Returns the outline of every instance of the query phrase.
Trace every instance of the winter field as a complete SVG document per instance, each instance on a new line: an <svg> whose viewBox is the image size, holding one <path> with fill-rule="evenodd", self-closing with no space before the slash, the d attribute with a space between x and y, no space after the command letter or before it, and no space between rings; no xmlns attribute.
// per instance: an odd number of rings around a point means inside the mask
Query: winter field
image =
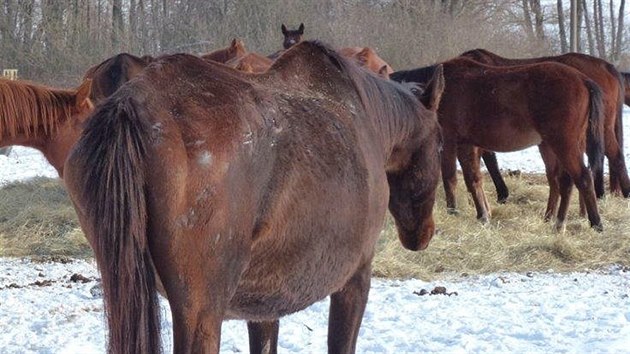
<svg viewBox="0 0 630 354"><path fill-rule="evenodd" d="M612 265L603 269L566 273L553 272L497 273L478 276L447 276L435 281L374 279L358 342L358 353L418 353L423 352L476 353L630 353L630 269ZM0 353L104 353L106 337L96 266L90 261L59 259L55 262L0 258ZM304 310L281 320L279 347L281 353L326 353L327 316L328 302L324 300ZM0 156L0 184L41 175L55 177L56 173L35 150L16 147L9 157ZM544 168L535 147L518 152L498 155L502 169L518 169L525 172L543 172ZM239 321L230 321L223 324L221 353L248 353L246 325ZM167 353L171 348L171 321L167 303L163 301L163 337ZM630 162L630 110L626 109L624 124L626 161Z"/></svg>

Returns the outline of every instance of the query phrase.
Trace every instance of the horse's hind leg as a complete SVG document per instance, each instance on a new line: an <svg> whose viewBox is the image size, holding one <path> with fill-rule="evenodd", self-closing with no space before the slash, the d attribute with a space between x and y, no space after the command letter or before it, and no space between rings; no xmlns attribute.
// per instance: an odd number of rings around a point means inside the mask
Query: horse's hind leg
<svg viewBox="0 0 630 354"><path fill-rule="evenodd" d="M487 223L490 219L490 210L483 188L483 178L480 171L480 159L479 155L480 149L470 145L460 145L458 148L458 155L467 188L471 194L477 211L477 218L483 223Z"/></svg>
<svg viewBox="0 0 630 354"><path fill-rule="evenodd" d="M601 223L601 219L597 209L597 204L591 171L584 165L581 152L573 151L567 147L565 156L573 156L573 158L563 161L563 166L568 174L570 175L584 201L588 217L591 227L598 231L603 231L603 227ZM561 201L561 209L562 207L563 199Z"/></svg>
<svg viewBox="0 0 630 354"><path fill-rule="evenodd" d="M279 320L258 322L248 321L247 323L249 339L250 354L276 354L277 350L279 326Z"/></svg>
<svg viewBox="0 0 630 354"><path fill-rule="evenodd" d="M328 352L338 354L346 354L355 352L356 344L360 326L367 301L370 287L371 271L370 263L368 262L357 271L341 289L330 296L329 324L328 331Z"/></svg>
<svg viewBox="0 0 630 354"><path fill-rule="evenodd" d="M509 191L501 174L498 166L498 162L495 153L490 151L484 151L482 154L482 158L495 186L497 194L497 203L503 204L506 202L509 195Z"/></svg>
<svg viewBox="0 0 630 354"><path fill-rule="evenodd" d="M546 175L549 186L549 193L547 207L544 216L544 221L547 222L551 220L556 213L560 196L559 177L561 172L561 168L555 155L548 145L542 142L538 147L545 166Z"/></svg>
<svg viewBox="0 0 630 354"><path fill-rule="evenodd" d="M572 191L573 185L571 178L567 173L563 171L558 175L557 179L559 183L560 201L560 205L558 209L556 223L555 227L557 231L563 232L566 227L566 218L568 213L568 209Z"/></svg>

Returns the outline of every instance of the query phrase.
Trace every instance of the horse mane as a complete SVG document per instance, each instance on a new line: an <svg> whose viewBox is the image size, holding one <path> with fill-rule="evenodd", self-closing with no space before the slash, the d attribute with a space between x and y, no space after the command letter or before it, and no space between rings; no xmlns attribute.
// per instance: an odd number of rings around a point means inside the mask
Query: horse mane
<svg viewBox="0 0 630 354"><path fill-rule="evenodd" d="M27 138L43 134L53 134L57 131L59 124L71 118L75 98L72 91L51 89L47 87L25 82L0 79L0 137L13 137L23 133Z"/></svg>
<svg viewBox="0 0 630 354"><path fill-rule="evenodd" d="M301 60L306 61L304 67L313 70L319 70L318 75L323 77L325 71L313 64L308 65L310 61L319 56L324 56L339 71L343 74L350 85L357 93L368 115L377 120L387 119L387 122L380 122L380 126L389 128L389 133L406 131L414 126L411 120L404 118L409 116L421 117L423 106L409 88L390 80L384 80L368 70L364 70L351 60L343 56L329 46L318 41L304 41L288 49L286 53L276 60L268 72L279 71L286 71L290 65L296 65L294 57L299 56ZM401 118L399 119L388 119L389 118ZM323 80L328 80L324 76Z"/></svg>

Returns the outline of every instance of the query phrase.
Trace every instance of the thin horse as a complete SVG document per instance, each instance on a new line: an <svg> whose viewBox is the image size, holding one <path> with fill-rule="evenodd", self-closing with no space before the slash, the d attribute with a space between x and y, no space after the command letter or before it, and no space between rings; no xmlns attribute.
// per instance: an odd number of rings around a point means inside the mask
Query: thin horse
<svg viewBox="0 0 630 354"><path fill-rule="evenodd" d="M554 62L564 64L576 69L594 81L603 90L605 154L609 162L610 190L612 194L621 194L626 197L630 196L630 180L627 173L623 150L623 135L622 108L624 97L623 80L620 74L614 66L602 59L579 53L569 53L557 56L521 59L508 59L483 49L474 49L460 55L488 65L501 66L523 65L545 62ZM494 152L485 152L482 156L497 190L498 200L504 201L509 193L499 171ZM597 198L604 196L604 187L603 170L594 172L594 181Z"/></svg>
<svg viewBox="0 0 630 354"><path fill-rule="evenodd" d="M219 352L221 321L238 318L267 324L331 295L328 344L330 353L353 353L369 290L371 261L387 208L392 212L402 244L412 250L426 249L435 229L432 212L439 175L439 128L435 114L422 106L409 90L358 68L333 51L317 43L305 42L292 48L264 74L250 75L185 54L164 57L153 63L95 110L66 164L66 183L83 227L94 250L102 278L109 335L109 351L117 353L153 353L160 349L157 288L163 287L173 314L175 352ZM428 104L435 110L439 94L432 94Z"/></svg>
<svg viewBox="0 0 630 354"><path fill-rule="evenodd" d="M591 227L602 230L601 220L598 212L591 173L584 164L582 157L586 149L592 169L602 168L603 160L603 140L601 110L601 91L595 83L576 70L562 64L548 63L507 67L487 66L466 58L455 58L444 63L445 89L438 112L438 119L443 128L444 144L442 155L442 177L449 210L456 210L455 192L456 178L456 159L459 159L467 187L473 198L479 219L485 222L489 221L490 211L483 191L479 160L480 148L492 151L515 151L534 145L540 145L541 153L548 169L548 179L550 183L550 196L545 217L550 218L555 212L552 194L559 192L562 200L558 209L556 228L564 228L573 181L576 185L585 203ZM425 83L435 70L435 66L396 72L390 76L393 80Z"/></svg>

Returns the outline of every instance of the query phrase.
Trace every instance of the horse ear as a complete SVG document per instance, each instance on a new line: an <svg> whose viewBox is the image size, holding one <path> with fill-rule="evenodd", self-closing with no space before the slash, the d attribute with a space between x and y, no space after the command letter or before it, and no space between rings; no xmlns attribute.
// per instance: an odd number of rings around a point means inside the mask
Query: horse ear
<svg viewBox="0 0 630 354"><path fill-rule="evenodd" d="M304 28L305 28L303 23L301 23L298 29L299 34L301 34L301 36L304 32Z"/></svg>
<svg viewBox="0 0 630 354"><path fill-rule="evenodd" d="M383 65L378 71L378 75L383 77L384 78L389 79L389 74L388 67L387 65Z"/></svg>
<svg viewBox="0 0 630 354"><path fill-rule="evenodd" d="M80 109L85 108L85 104L90 108L92 107L92 103L90 97L92 90L92 79L86 79L79 87L76 91L75 98L75 107Z"/></svg>
<svg viewBox="0 0 630 354"><path fill-rule="evenodd" d="M287 29L285 25L283 23L281 26L281 30L283 35L286 35L287 31Z"/></svg>
<svg viewBox="0 0 630 354"><path fill-rule="evenodd" d="M423 97L425 95L426 103L424 99L421 99L428 109L435 112L438 108L445 87L445 83L443 71L443 65L439 64L436 68L433 75L424 92Z"/></svg>
<svg viewBox="0 0 630 354"><path fill-rule="evenodd" d="M237 70L247 73L253 73L254 71L253 67L249 64L244 62L240 62L236 67Z"/></svg>
<svg viewBox="0 0 630 354"><path fill-rule="evenodd" d="M363 65L367 62L370 55L371 49L368 47L364 47L360 52L356 54L356 57L360 64Z"/></svg>

